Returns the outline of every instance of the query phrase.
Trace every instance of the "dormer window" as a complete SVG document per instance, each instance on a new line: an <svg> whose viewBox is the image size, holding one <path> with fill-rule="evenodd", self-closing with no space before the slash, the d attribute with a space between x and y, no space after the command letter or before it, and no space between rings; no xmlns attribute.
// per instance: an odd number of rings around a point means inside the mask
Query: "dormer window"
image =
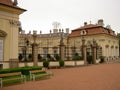
<svg viewBox="0 0 120 90"><path fill-rule="evenodd" d="M83 30L79 33L82 35L86 35L87 31L86 33L86 30Z"/></svg>

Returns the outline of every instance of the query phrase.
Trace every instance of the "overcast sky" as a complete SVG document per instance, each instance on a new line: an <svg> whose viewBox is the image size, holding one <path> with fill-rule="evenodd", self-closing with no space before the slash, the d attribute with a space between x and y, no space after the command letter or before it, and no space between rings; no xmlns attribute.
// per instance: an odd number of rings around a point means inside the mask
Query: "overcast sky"
<svg viewBox="0 0 120 90"><path fill-rule="evenodd" d="M98 19L103 19L104 21L105 26L109 24L113 30L117 33L118 32L120 32L120 0L18 0L18 6L27 10L27 11L20 16L20 20L22 24L22 28L27 32L30 30L37 30L39 34L40 29L42 32L43 33L49 33L50 29L54 28L53 27L52 24L55 20L56 21L61 23L61 28L70 28L70 30L77 28L83 25L84 22L93 23L93 24L97 23Z"/></svg>

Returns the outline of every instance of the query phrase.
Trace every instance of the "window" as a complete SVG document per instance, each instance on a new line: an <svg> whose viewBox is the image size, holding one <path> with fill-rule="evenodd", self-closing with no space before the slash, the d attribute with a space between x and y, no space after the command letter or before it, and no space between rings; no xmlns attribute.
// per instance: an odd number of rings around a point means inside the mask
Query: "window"
<svg viewBox="0 0 120 90"><path fill-rule="evenodd" d="M0 39L0 61L3 61L3 39Z"/></svg>
<svg viewBox="0 0 120 90"><path fill-rule="evenodd" d="M86 33L86 30L82 30L80 34L82 35L86 35L87 31Z"/></svg>

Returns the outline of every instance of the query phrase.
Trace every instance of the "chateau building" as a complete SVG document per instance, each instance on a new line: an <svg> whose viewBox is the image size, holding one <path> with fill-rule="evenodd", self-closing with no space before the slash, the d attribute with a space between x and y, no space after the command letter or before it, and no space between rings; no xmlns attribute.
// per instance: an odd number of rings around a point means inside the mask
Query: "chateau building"
<svg viewBox="0 0 120 90"><path fill-rule="evenodd" d="M86 39L85 40L85 44L87 47L87 55L92 55L92 48L93 42L94 40L97 44L97 49L96 53L97 59L101 56L105 56L106 58L106 60L111 60L117 58L119 55L119 45L118 38L115 33L110 27L111 26L104 27L104 23L102 19L98 20L97 24L87 24L87 22L84 23L84 26L78 28L71 31L73 32L69 33L69 29L66 29L66 31L62 29L53 29L53 31L51 31L51 29L49 34L43 34L42 35L41 30L39 34L37 34L36 41L38 44L38 54L41 55L42 58L47 58L47 54L48 54L54 59L56 58L54 57L56 54L60 55L60 46L61 34L63 38L64 48L64 60L72 60L74 57L76 53L80 56L82 57L82 38ZM33 43L33 37L31 33L25 34L24 31L19 34L19 54L23 55L24 58L25 56L25 50L23 49L25 45L26 39L30 43ZM32 48L30 45L30 44L27 46L26 53L26 57L30 57L28 56L32 54Z"/></svg>
<svg viewBox="0 0 120 90"><path fill-rule="evenodd" d="M83 55L83 45L84 43L86 57L95 53L95 59L99 59L100 56L104 56L106 60L107 61L116 59L119 55L119 40L115 33L110 27L111 26L104 27L104 23L102 19L98 20L97 24L87 24L87 22L84 23L84 25L78 28L71 31L71 34L69 28L63 29L59 28L60 23L55 22L54 25L54 29L52 30L47 34L42 34L42 31L39 33L35 30L32 35L30 31L27 35L21 28L21 25L19 21L19 15L26 11L26 10L21 8L17 6L17 0L11 1L13 0L0 0L0 68L10 68L22 66L25 66L26 62L33 62L35 63L30 65L38 65L38 63L45 59L55 61L59 59L67 60L71 61L76 59L75 57L76 55L83 58L78 58L83 60L85 55ZM94 51L93 48L96 47ZM41 66L40 63L39 66Z"/></svg>

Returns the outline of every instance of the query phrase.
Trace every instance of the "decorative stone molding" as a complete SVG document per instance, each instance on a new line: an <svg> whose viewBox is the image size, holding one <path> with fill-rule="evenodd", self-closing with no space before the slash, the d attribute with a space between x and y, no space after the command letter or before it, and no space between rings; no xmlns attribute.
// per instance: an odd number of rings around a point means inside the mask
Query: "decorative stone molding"
<svg viewBox="0 0 120 90"><path fill-rule="evenodd" d="M118 47L119 46L114 47L117 49Z"/></svg>
<svg viewBox="0 0 120 90"><path fill-rule="evenodd" d="M7 33L1 30L0 31L0 37L4 37L8 34Z"/></svg>
<svg viewBox="0 0 120 90"><path fill-rule="evenodd" d="M111 46L111 48L114 48L114 46Z"/></svg>
<svg viewBox="0 0 120 90"><path fill-rule="evenodd" d="M110 46L108 45L104 46L107 48Z"/></svg>
<svg viewBox="0 0 120 90"><path fill-rule="evenodd" d="M14 26L20 26L22 24L18 21L14 20L9 20L9 23Z"/></svg>

